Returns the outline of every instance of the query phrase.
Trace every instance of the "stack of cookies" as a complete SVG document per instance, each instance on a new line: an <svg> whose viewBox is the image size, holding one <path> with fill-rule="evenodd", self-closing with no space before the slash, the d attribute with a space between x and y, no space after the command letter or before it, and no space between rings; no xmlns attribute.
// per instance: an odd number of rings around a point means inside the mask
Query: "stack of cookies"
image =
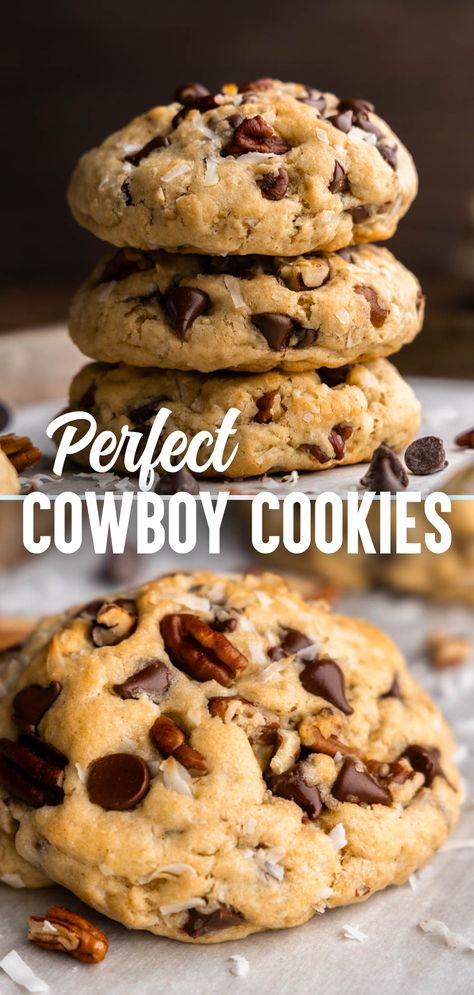
<svg viewBox="0 0 474 995"><path fill-rule="evenodd" d="M69 200L75 219L99 237L121 248L101 261L72 304L70 331L75 344L96 362L85 367L72 382L69 406L93 413L99 427L120 434L123 425L147 433L160 406L171 409L165 432L181 429L190 437L204 428L215 434L230 406L240 410L236 433L228 445L239 448L226 476L247 477L272 471L315 470L368 460L381 442L400 450L415 436L421 409L412 391L385 357L413 339L423 324L423 298L417 279L385 249L368 243L391 236L416 195L417 175L409 153L367 100L344 99L297 84L262 78L238 89L233 83L214 95L198 83L182 87L174 103L156 108L136 119L81 159L70 183ZM87 452L76 458L87 466Z"/></svg>

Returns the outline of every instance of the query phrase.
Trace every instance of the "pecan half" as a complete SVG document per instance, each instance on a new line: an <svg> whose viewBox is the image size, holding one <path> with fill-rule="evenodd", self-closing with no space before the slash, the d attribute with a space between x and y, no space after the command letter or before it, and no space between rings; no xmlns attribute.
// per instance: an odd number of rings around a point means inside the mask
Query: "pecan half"
<svg viewBox="0 0 474 995"><path fill-rule="evenodd" d="M39 808L45 805L60 805L65 795L62 788L63 771L68 761L66 757L49 744L30 734L23 734L17 742L4 738L0 739L0 785L14 798L33 808Z"/></svg>
<svg viewBox="0 0 474 995"><path fill-rule="evenodd" d="M152 741L159 751L166 757L172 756L188 770L194 770L204 773L208 773L208 766L203 756L197 751L191 748L186 742L185 736L181 729L170 719L161 714L155 721L150 731Z"/></svg>
<svg viewBox="0 0 474 995"><path fill-rule="evenodd" d="M99 647L115 645L131 635L137 625L137 615L135 602L129 600L121 599L114 602L104 603L98 611L92 628L91 637L95 646Z"/></svg>
<svg viewBox="0 0 474 995"><path fill-rule="evenodd" d="M278 136L274 130L260 114L250 118L246 118L236 126L231 141L223 150L223 155L238 157L248 152L255 152L279 154L286 154L291 148Z"/></svg>
<svg viewBox="0 0 474 995"><path fill-rule="evenodd" d="M302 743L305 747L313 752L322 753L332 757L336 756L339 753L345 755L352 755L361 758L361 752L356 748L341 741L333 735L328 737L324 736L316 723L311 719L306 719L301 724L298 731Z"/></svg>
<svg viewBox="0 0 474 995"><path fill-rule="evenodd" d="M12 433L0 436L0 447L13 465L19 474L29 468L41 458L41 452L39 448L35 447L29 437L21 437Z"/></svg>
<svg viewBox="0 0 474 995"><path fill-rule="evenodd" d="M46 949L64 952L85 963L100 963L105 957L108 950L108 940L101 930L84 918L60 906L51 906L47 911L45 916L33 915L29 917L28 926L28 940L36 945Z"/></svg>
<svg viewBox="0 0 474 995"><path fill-rule="evenodd" d="M248 661L222 633L217 632L196 616L187 613L179 614L168 614L162 619L160 627L166 650L173 664L194 679L201 682L215 680L222 685L228 687L234 683L238 674L246 668Z"/></svg>

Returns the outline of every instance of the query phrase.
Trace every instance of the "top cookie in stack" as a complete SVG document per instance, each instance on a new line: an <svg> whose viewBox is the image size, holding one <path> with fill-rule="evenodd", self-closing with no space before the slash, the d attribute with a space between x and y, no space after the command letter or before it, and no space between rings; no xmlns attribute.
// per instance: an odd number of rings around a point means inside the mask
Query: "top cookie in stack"
<svg viewBox="0 0 474 995"><path fill-rule="evenodd" d="M76 381L70 398L94 413L99 425L118 432L125 422L145 431L167 392L176 426L191 433L198 398L203 426L216 430L222 414L217 400L222 393L242 411L236 438L253 456L237 460L235 474L246 476L271 470L316 469L368 458L382 440L399 448L415 435L419 421L419 403L385 358L415 337L423 321L423 300L418 281L385 249L360 243L389 238L416 195L417 179L412 157L367 100L339 98L298 84L263 78L239 88L230 84L214 95L198 83L180 88L173 104L152 109L81 158L70 184L69 201L76 220L122 250L102 261L76 297L71 314L71 336L87 355L102 362L81 372L79 384L87 383L86 397L79 397ZM120 402L114 407L110 363L129 364L120 368ZM275 369L280 371L274 382L261 375ZM203 373L222 371L210 385ZM202 409L204 385L209 399Z"/></svg>

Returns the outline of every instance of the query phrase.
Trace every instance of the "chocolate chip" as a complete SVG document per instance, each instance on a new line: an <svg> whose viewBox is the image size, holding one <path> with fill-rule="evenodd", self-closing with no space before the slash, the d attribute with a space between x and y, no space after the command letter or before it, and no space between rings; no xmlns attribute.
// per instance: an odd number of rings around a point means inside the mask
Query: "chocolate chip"
<svg viewBox="0 0 474 995"><path fill-rule="evenodd" d="M398 155L398 151L396 146L389 146L385 144L377 144L377 148L380 154L385 161L395 170L397 166Z"/></svg>
<svg viewBox="0 0 474 995"><path fill-rule="evenodd" d="M365 769L361 769L361 762L348 757L344 760L335 782L331 790L332 795L341 802L352 802L358 804L376 804L391 805L391 794L376 781Z"/></svg>
<svg viewBox="0 0 474 995"><path fill-rule="evenodd" d="M267 173L263 179L259 183L262 194L266 199L277 201L281 200L286 193L288 187L289 179L287 171L282 166L276 174L271 172Z"/></svg>
<svg viewBox="0 0 474 995"><path fill-rule="evenodd" d="M302 809L311 820L317 819L322 809L322 804L319 792L317 787L309 784L305 779L305 769L302 763L298 763L281 774L269 776L268 781L269 788L274 795L292 801Z"/></svg>
<svg viewBox="0 0 474 995"><path fill-rule="evenodd" d="M170 401L170 398L160 395L139 406L134 408L129 411L129 417L132 422L137 425L144 425L156 416L156 415L165 402Z"/></svg>
<svg viewBox="0 0 474 995"><path fill-rule="evenodd" d="M355 113L362 111L368 111L373 112L375 109L373 104L369 101L363 98L344 98L339 101L338 108L341 111L351 110Z"/></svg>
<svg viewBox="0 0 474 995"><path fill-rule="evenodd" d="M271 422L273 417L273 404L278 394L278 390L274 390L265 393L255 401L258 411L254 418L254 421L261 424L265 424Z"/></svg>
<svg viewBox="0 0 474 995"><path fill-rule="evenodd" d="M336 254L338 255L347 262L351 264L355 262L355 258L354 258L357 247L345 247L337 250Z"/></svg>
<svg viewBox="0 0 474 995"><path fill-rule="evenodd" d="M178 87L173 95L173 99L178 102L184 104L195 101L196 99L209 96L211 92L202 83L191 81L183 84Z"/></svg>
<svg viewBox="0 0 474 995"><path fill-rule="evenodd" d="M138 166L141 161L155 151L162 148L167 147L171 144L170 139L166 136L155 136L139 150L126 156L124 160L134 166Z"/></svg>
<svg viewBox="0 0 474 995"><path fill-rule="evenodd" d="M156 494L169 495L185 492L195 496L200 493L200 484L190 471L185 467L180 468L182 469L167 472L161 475L154 489Z"/></svg>
<svg viewBox="0 0 474 995"><path fill-rule="evenodd" d="M429 748L416 744L412 744L406 748L399 759L406 758L414 769L418 772L422 773L425 779L426 786L430 787L434 781L435 777L439 776L446 780L446 777L440 764L440 751L436 748Z"/></svg>
<svg viewBox="0 0 474 995"><path fill-rule="evenodd" d="M329 191L334 194L343 192L349 189L349 185L347 175L340 163L336 159L332 177L328 187Z"/></svg>
<svg viewBox="0 0 474 995"><path fill-rule="evenodd" d="M373 491L377 494L386 491L393 493L403 490L408 486L409 479L405 469L395 453L391 448L383 444L374 451L370 465L360 483L367 491Z"/></svg>
<svg viewBox="0 0 474 995"><path fill-rule="evenodd" d="M456 445L462 448L474 448L474 428L472 428L462 432L456 436L454 441Z"/></svg>
<svg viewBox="0 0 474 995"><path fill-rule="evenodd" d="M379 140L382 136L382 133L378 127L372 122L365 111L359 111L354 116L353 124L368 133L374 134Z"/></svg>
<svg viewBox="0 0 474 995"><path fill-rule="evenodd" d="M241 925L245 921L243 916L234 909L228 906L220 906L219 908L210 913L205 913L198 909L190 909L186 922L183 927L183 931L192 938L198 938L208 934L229 929L235 926Z"/></svg>
<svg viewBox="0 0 474 995"><path fill-rule="evenodd" d="M0 431L4 430L8 424L10 419L10 413L7 407L2 403L0 403Z"/></svg>
<svg viewBox="0 0 474 995"><path fill-rule="evenodd" d="M352 367L348 364L343 366L335 368L321 367L316 371L320 378L321 382L331 388L338 386L345 383Z"/></svg>
<svg viewBox="0 0 474 995"><path fill-rule="evenodd" d="M352 427L339 424L334 426L329 434L328 439L333 448L335 461L339 461L343 459L345 455L345 442L350 438L353 433Z"/></svg>
<svg viewBox="0 0 474 995"><path fill-rule="evenodd" d="M89 412L95 407L95 399L97 386L93 381L86 390L84 394L78 399L77 404L77 410L83 410Z"/></svg>
<svg viewBox="0 0 474 995"><path fill-rule="evenodd" d="M325 119L340 131L347 133L351 130L353 122L353 111L349 109L347 110L329 117Z"/></svg>
<svg viewBox="0 0 474 995"><path fill-rule="evenodd" d="M278 660L288 656L293 655L310 646L313 645L312 640L299 631L293 628L282 627L282 637L279 644L271 648L269 652L269 656L271 660Z"/></svg>
<svg viewBox="0 0 474 995"><path fill-rule="evenodd" d="M176 286L167 291L165 298L165 307L169 318L173 326L183 337L188 329L197 317L206 313L210 305L210 299L207 293L197 288L182 285Z"/></svg>
<svg viewBox="0 0 474 995"><path fill-rule="evenodd" d="M329 462L332 457L325 452L321 447L316 444L301 444L298 448L302 451L306 452L319 462L319 463L324 464Z"/></svg>
<svg viewBox="0 0 474 995"><path fill-rule="evenodd" d="M373 209L372 205L359 205L350 209L346 212L350 214L355 224L358 224L363 222L371 217L373 213Z"/></svg>
<svg viewBox="0 0 474 995"><path fill-rule="evenodd" d="M382 699L394 698L403 701L398 677L396 674L388 691L379 696L381 700Z"/></svg>
<svg viewBox="0 0 474 995"><path fill-rule="evenodd" d="M327 103L325 96L319 91L310 87L306 87L306 96L297 98L299 101L316 108L321 114L325 111Z"/></svg>
<svg viewBox="0 0 474 995"><path fill-rule="evenodd" d="M172 127L176 128L180 123L190 112L190 111L195 109L203 113L211 109L214 109L217 105L214 95L208 94L193 99L189 99L173 118L172 121Z"/></svg>
<svg viewBox="0 0 474 995"><path fill-rule="evenodd" d="M140 757L129 753L116 753L107 755L94 761L90 766L87 782L87 789L91 802L100 806L106 810L124 811L135 808L145 796L149 789L150 775L148 767L144 760Z"/></svg>
<svg viewBox="0 0 474 995"><path fill-rule="evenodd" d="M345 693L345 682L343 673L338 664L330 659L324 658L307 662L299 676L302 685L307 692L322 698L338 708L346 715L352 714L354 709L348 704Z"/></svg>
<svg viewBox="0 0 474 995"><path fill-rule="evenodd" d="M405 462L407 467L413 474L420 475L427 475L433 473L438 472L448 465L446 454L443 442L439 437L432 436L428 436L416 440L408 447L405 453Z"/></svg>
<svg viewBox="0 0 474 995"><path fill-rule="evenodd" d="M355 293L364 297L369 304L370 308L370 319L373 326L379 329L383 325L390 312L380 302L375 291L371 288L365 285L359 285L353 288Z"/></svg>
<svg viewBox="0 0 474 995"><path fill-rule="evenodd" d="M292 339L296 337L296 341L290 341L291 348L300 349L310 348L317 340L319 333L319 329L315 329L307 327L297 327L293 329Z"/></svg>
<svg viewBox="0 0 474 995"><path fill-rule="evenodd" d="M155 701L159 700L169 689L171 682L171 672L164 662L157 659L149 662L141 669L126 679L123 683L114 685L113 690L119 697L125 700L137 698L143 694Z"/></svg>
<svg viewBox="0 0 474 995"><path fill-rule="evenodd" d="M15 695L12 705L15 721L18 728L25 732L34 732L45 713L58 697L62 689L62 685L58 681L53 681L48 686L32 685L24 688Z"/></svg>
<svg viewBox="0 0 474 995"><path fill-rule="evenodd" d="M262 91L274 88L275 84L275 80L270 77L262 77L245 83L239 86L239 93L244 93L254 91Z"/></svg>
<svg viewBox="0 0 474 995"><path fill-rule="evenodd" d="M230 143L221 150L223 155L237 157L252 151L264 153L283 154L290 151L290 147L279 137L271 126L259 115L249 118L245 118L235 129Z"/></svg>
<svg viewBox="0 0 474 995"><path fill-rule="evenodd" d="M237 624L237 620L234 616L224 617L218 617L216 616L212 623L212 628L216 631L222 633L229 633L235 631Z"/></svg>
<svg viewBox="0 0 474 995"><path fill-rule="evenodd" d="M130 184L128 180L125 180L122 184L121 188L121 192L125 201L125 206L131 206L133 203L133 199L130 187Z"/></svg>
<svg viewBox="0 0 474 995"><path fill-rule="evenodd" d="M240 114L236 113L230 116L227 120L229 125L234 129L238 127L245 119L245 115Z"/></svg>
<svg viewBox="0 0 474 995"><path fill-rule="evenodd" d="M140 252L130 248L122 248L116 252L106 261L97 284L98 285L112 281L120 281L138 272L148 270L154 266L154 260L150 253Z"/></svg>
<svg viewBox="0 0 474 995"><path fill-rule="evenodd" d="M288 316L283 314L266 312L251 315L251 321L259 330L265 338L270 348L274 351L281 351L287 346L287 341L293 330L293 320Z"/></svg>

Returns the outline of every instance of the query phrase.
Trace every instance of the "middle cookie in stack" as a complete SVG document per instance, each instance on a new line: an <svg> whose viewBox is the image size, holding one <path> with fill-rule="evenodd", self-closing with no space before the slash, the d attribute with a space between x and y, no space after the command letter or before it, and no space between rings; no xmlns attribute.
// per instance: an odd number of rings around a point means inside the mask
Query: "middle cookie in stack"
<svg viewBox="0 0 474 995"><path fill-rule="evenodd" d="M250 476L274 470L315 470L369 459L381 441L400 449L412 439L419 425L419 405L411 390L384 358L412 340L423 324L423 299L418 282L387 250L370 244L339 248L347 241L389 236L416 193L416 174L410 156L384 123L367 109L352 110L333 97L268 81L254 83L241 94L226 88L217 96L181 97L182 107L158 108L81 159L71 185L70 200L77 219L97 233L119 244L133 244L104 259L73 301L70 325L72 338L85 354L102 363L86 367L72 383L70 403L94 413L99 429L108 428L119 433L124 423L146 431L161 405L172 409L165 431L181 428L190 436L202 428L216 432L229 406L241 411L232 445L240 444L228 476ZM271 137L247 136L244 150L239 147L241 126L262 131L263 109ZM240 227L237 255L196 255L191 248L214 252L235 251L235 226ZM287 251L289 242L306 251L302 256L276 256L262 252ZM209 177L211 137L221 156ZM262 215L243 225L246 211ZM171 253L173 233L184 241ZM203 210L214 213L206 227ZM387 159L388 137L395 143ZM244 199L235 201L235 184ZM193 168L186 162L195 148ZM228 209L220 202L227 191ZM273 238L269 210L274 212Z"/></svg>

